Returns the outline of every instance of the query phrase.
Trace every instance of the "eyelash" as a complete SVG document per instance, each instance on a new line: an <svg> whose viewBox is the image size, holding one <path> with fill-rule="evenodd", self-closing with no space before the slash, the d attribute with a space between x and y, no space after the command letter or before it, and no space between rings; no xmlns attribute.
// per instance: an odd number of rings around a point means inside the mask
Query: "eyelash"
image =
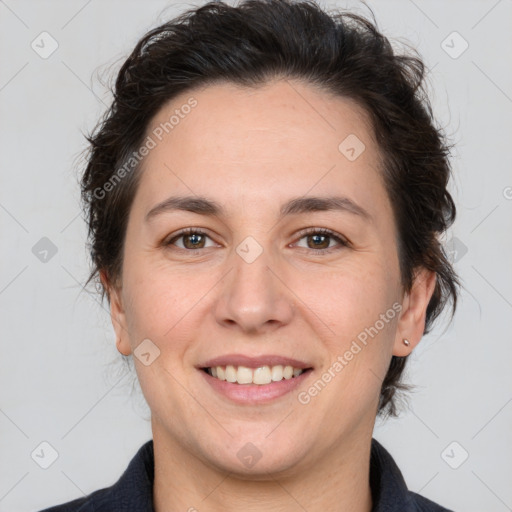
<svg viewBox="0 0 512 512"><path fill-rule="evenodd" d="M298 233L299 237L299 241L309 235L316 235L314 234L326 235L338 242L341 247L348 247L349 243L334 232L325 228L308 228ZM206 232L199 228L185 228L163 243L164 246L171 246L177 240L187 235L195 234L211 238ZM312 253L319 255L324 255L340 249L340 247L330 247L326 249L317 249L303 248ZM183 249L178 247L178 249L192 253L196 253L204 250L204 248L192 249Z"/></svg>

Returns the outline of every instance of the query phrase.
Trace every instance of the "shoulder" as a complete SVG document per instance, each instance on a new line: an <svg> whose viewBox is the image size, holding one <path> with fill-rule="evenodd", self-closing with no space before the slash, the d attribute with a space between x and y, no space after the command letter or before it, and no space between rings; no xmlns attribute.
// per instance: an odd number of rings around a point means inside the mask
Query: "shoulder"
<svg viewBox="0 0 512 512"><path fill-rule="evenodd" d="M151 440L141 446L120 478L114 485L97 490L85 496L41 510L40 512L110 512L114 510L118 512L128 512L134 510L141 512L153 512L152 492L154 477L154 464L153 441Z"/></svg>
<svg viewBox="0 0 512 512"><path fill-rule="evenodd" d="M410 499L412 504L414 504L414 511L421 512L453 512L455 511L446 508L418 494L408 490L408 495Z"/></svg>
<svg viewBox="0 0 512 512"><path fill-rule="evenodd" d="M112 510L112 505L115 505L110 495L112 488L110 487L98 490L84 497L80 498L45 509L39 512L98 512Z"/></svg>
<svg viewBox="0 0 512 512"><path fill-rule="evenodd" d="M372 512L454 512L414 492L408 490L402 474L396 463L389 452L374 438L372 438L370 468L370 484L372 493L373 505Z"/></svg>

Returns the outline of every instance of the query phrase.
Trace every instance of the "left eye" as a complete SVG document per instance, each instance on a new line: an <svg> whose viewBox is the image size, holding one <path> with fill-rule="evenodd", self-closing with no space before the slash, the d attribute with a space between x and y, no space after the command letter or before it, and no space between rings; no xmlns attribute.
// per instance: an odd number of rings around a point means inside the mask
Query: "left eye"
<svg viewBox="0 0 512 512"><path fill-rule="evenodd" d="M348 246L347 242L329 230L323 229L318 229L302 233L300 240L305 239L311 240L311 244L307 243L307 247L306 248L314 251L327 252L326 249L332 249L332 246L330 246L330 242L334 240L341 246Z"/></svg>

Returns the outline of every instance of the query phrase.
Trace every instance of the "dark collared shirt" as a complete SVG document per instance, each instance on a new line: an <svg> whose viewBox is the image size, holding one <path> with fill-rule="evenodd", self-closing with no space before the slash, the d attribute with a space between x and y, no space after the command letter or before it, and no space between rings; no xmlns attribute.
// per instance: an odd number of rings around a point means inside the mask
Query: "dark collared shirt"
<svg viewBox="0 0 512 512"><path fill-rule="evenodd" d="M110 487L98 490L84 497L46 509L39 512L154 512L152 495L154 478L154 460L153 443L151 439L140 448L125 471L116 483ZM370 466L370 481L373 503L372 512L453 512L413 492L408 491L402 475L397 465L389 453L374 437L372 440Z"/></svg>

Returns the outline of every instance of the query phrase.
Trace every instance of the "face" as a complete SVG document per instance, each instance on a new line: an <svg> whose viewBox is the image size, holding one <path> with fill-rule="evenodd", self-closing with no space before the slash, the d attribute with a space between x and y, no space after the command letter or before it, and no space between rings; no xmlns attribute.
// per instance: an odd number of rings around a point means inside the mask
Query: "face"
<svg viewBox="0 0 512 512"><path fill-rule="evenodd" d="M256 89L239 88L227 83L186 92L161 109L146 131L153 142L141 170L141 180L130 211L125 241L121 287L112 291L112 315L121 353L133 353L138 377L152 413L153 435L211 467L253 476L270 472L300 472L347 452L348 447L371 436L377 410L380 387L392 355L407 356L423 332L424 312L434 284L430 278L415 294L404 294L401 289L394 218L379 166L379 154L364 112L352 101L332 97L302 83L281 80ZM286 365L306 371L288 379ZM250 380L254 374L261 384L230 382L233 378ZM206 373L204 367L216 367L217 378ZM251 455L262 456L253 466L246 462ZM403 336L412 340L409 348L402 344ZM169 198L192 198L179 203Z"/></svg>

